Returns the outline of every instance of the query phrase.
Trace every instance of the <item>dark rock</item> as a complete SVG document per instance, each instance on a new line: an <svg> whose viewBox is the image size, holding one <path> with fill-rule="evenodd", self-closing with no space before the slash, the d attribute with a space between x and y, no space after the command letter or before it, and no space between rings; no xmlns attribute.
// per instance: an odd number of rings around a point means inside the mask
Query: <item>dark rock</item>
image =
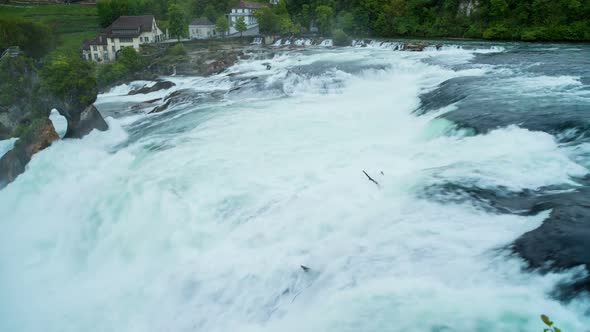
<svg viewBox="0 0 590 332"><path fill-rule="evenodd" d="M427 42L409 42L404 45L404 50L407 51L423 51L426 47L431 46L431 44Z"/></svg>
<svg viewBox="0 0 590 332"><path fill-rule="evenodd" d="M204 75L210 75L217 74L234 65L238 60L238 54L234 52L225 53L220 56L215 58L216 59L210 60L205 62L205 67L202 71Z"/></svg>
<svg viewBox="0 0 590 332"><path fill-rule="evenodd" d="M582 266L588 271L590 270L590 188L586 187L572 192L556 194L544 197L535 205L531 211L533 213L551 209L550 215L539 228L524 234L513 243L513 251L526 260L530 268L537 269L543 271L556 270L560 271ZM554 295L563 300L570 300L581 292L590 292L590 279L587 275L559 285Z"/></svg>
<svg viewBox="0 0 590 332"><path fill-rule="evenodd" d="M559 269L567 269L582 265L590 268L590 188L582 188L576 191L545 196L541 198L532 208L531 213L536 213L542 211L551 210L550 216L546 219L540 227L521 236L514 244L514 251L527 260L531 267L538 268L550 266Z"/></svg>
<svg viewBox="0 0 590 332"><path fill-rule="evenodd" d="M544 273L555 270L559 271L575 268L581 266L590 271L590 177L575 179L580 186L563 185L543 187L536 190L526 190L519 192L512 192L504 188L499 187L493 189L464 186L450 183L426 187L419 195L419 197L444 203L464 204L468 202L484 210L494 213L530 216L545 211L550 211L549 215L538 228L524 234L515 241L510 247L513 252L525 260L529 268ZM559 285L553 295L563 300L571 299L580 293L590 291L590 276L582 274L570 281Z"/></svg>
<svg viewBox="0 0 590 332"><path fill-rule="evenodd" d="M159 81L152 86L150 87L143 87L139 89L135 90L129 92L128 95L145 94L151 93L154 92L161 90L167 90L176 85L175 83L167 81Z"/></svg>
<svg viewBox="0 0 590 332"><path fill-rule="evenodd" d="M170 105L172 101L173 100L168 100L162 105L155 107L151 112L150 110L149 114L159 113L164 111L167 110Z"/></svg>
<svg viewBox="0 0 590 332"><path fill-rule="evenodd" d="M27 132L22 135L11 150L5 154L0 159L0 189L4 187L14 180L25 171L26 166L34 154L48 147L53 142L60 139L54 128L52 122L47 118L43 119L36 119L30 126Z"/></svg>
<svg viewBox="0 0 590 332"><path fill-rule="evenodd" d="M68 125L66 133L64 138L81 138L88 134L93 130L96 129L100 131L104 131L108 130L108 126L98 110L96 109L94 105L90 105L85 108L82 112L73 117L67 118Z"/></svg>
<svg viewBox="0 0 590 332"><path fill-rule="evenodd" d="M158 101L162 100L162 98L158 98L154 99L142 102L138 104L131 106L130 111L133 112L139 112L147 108L153 107L153 104Z"/></svg>

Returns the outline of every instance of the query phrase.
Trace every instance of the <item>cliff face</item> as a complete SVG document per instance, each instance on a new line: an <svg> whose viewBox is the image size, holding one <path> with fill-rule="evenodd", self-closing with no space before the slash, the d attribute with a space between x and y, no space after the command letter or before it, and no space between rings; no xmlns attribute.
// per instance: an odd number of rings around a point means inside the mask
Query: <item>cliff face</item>
<svg viewBox="0 0 590 332"><path fill-rule="evenodd" d="M33 112L33 82L37 80L37 73L33 65L32 60L22 57L12 58L7 57L0 62L0 139L6 139L12 137L20 124L26 124Z"/></svg>
<svg viewBox="0 0 590 332"><path fill-rule="evenodd" d="M461 0L459 4L459 14L467 16L471 16L473 12L477 9L479 5L479 1L477 0Z"/></svg>
<svg viewBox="0 0 590 332"><path fill-rule="evenodd" d="M81 138L94 129L107 130L108 126L100 114L92 104L96 96L97 90L93 91L95 97L87 101L80 101L84 98L79 98L77 89L69 89L66 95L56 96L40 84L40 77L32 60L22 56L13 58L6 57L0 61L0 139L6 139L12 137L19 138L12 149L0 157L0 189L8 184L25 171L26 166L34 154L46 148L59 138L49 118L51 109L56 108L67 120L68 126L65 138Z"/></svg>

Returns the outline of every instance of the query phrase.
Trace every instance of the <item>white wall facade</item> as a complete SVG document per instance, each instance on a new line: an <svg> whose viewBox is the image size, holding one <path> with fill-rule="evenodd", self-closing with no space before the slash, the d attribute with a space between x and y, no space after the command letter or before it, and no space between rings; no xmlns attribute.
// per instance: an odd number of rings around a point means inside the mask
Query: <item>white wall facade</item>
<svg viewBox="0 0 590 332"><path fill-rule="evenodd" d="M215 25L189 25L189 38L192 39L204 39L213 38L217 36Z"/></svg>
<svg viewBox="0 0 590 332"><path fill-rule="evenodd" d="M254 15L254 10L246 8L233 8L231 13L228 16L229 23L230 25L229 34L234 34L239 32L235 29L235 25L239 17L243 17L248 29L252 28L258 24L256 19Z"/></svg>

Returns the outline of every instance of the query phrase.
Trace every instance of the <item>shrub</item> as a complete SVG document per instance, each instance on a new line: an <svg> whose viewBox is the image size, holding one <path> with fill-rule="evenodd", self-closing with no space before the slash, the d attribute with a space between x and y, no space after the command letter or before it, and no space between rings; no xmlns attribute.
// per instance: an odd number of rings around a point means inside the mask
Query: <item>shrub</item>
<svg viewBox="0 0 590 332"><path fill-rule="evenodd" d="M539 39L539 36L544 35L543 28L527 28L529 29L524 29L521 33L521 40L526 41L533 41Z"/></svg>
<svg viewBox="0 0 590 332"><path fill-rule="evenodd" d="M510 39L512 36L510 30L503 25L499 24L494 26L490 27L483 32L483 38L486 39Z"/></svg>
<svg viewBox="0 0 590 332"><path fill-rule="evenodd" d="M183 44L179 43L175 45L168 50L168 54L174 56L182 56L187 54L186 50Z"/></svg>
<svg viewBox="0 0 590 332"><path fill-rule="evenodd" d="M482 29L478 26L474 25L470 25L467 31L465 32L464 37L469 38L482 38L483 32L482 34Z"/></svg>
<svg viewBox="0 0 590 332"><path fill-rule="evenodd" d="M333 31L332 35L333 41L333 45L338 46L350 46L351 44L351 40L349 36L342 30L338 29Z"/></svg>

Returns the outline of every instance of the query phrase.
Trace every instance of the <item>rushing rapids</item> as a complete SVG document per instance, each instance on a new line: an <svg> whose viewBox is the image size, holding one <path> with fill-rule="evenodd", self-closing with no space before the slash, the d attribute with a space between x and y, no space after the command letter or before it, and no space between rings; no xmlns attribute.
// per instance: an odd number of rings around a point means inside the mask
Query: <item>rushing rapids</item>
<svg viewBox="0 0 590 332"><path fill-rule="evenodd" d="M271 59L252 57L212 77L165 77L175 86L145 94L127 94L154 82L133 82L100 95L96 105L110 123L108 132L94 132L80 141L62 140L34 156L25 173L0 192L0 331L494 331L542 331L539 314L549 314L563 331L587 331L590 326L588 288L580 284L588 275L581 261L552 268L541 253L560 239L547 224L575 209L576 216L585 216L590 150L588 139L590 103L590 48L586 45L494 45L471 43L427 48L424 52L403 52L399 43L355 42L354 47L332 48L321 46L279 52ZM526 236L543 225L548 241ZM165 111L147 115L174 93ZM539 255L540 263L526 256L529 248ZM585 244L573 237L571 250ZM15 142L3 141L0 152ZM290 44L310 45L305 39Z"/></svg>

